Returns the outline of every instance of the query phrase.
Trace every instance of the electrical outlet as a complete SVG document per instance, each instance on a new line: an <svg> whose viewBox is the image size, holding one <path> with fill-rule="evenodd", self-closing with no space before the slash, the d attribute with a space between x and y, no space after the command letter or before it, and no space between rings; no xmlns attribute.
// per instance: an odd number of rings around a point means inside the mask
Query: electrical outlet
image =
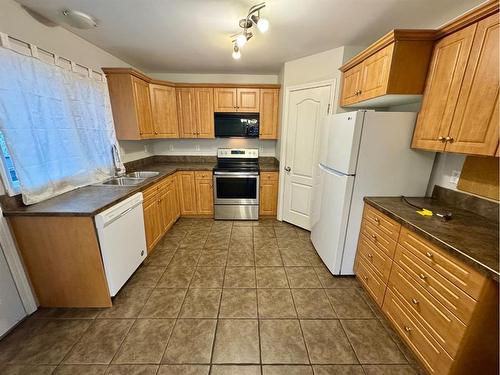
<svg viewBox="0 0 500 375"><path fill-rule="evenodd" d="M200 145L198 144L195 145L195 150L198 151L200 151Z"/></svg>
<svg viewBox="0 0 500 375"><path fill-rule="evenodd" d="M175 145L171 144L169 146L169 151L174 151L174 146Z"/></svg>
<svg viewBox="0 0 500 375"><path fill-rule="evenodd" d="M454 184L458 184L461 172L462 171L457 170L453 170L449 180L450 183Z"/></svg>

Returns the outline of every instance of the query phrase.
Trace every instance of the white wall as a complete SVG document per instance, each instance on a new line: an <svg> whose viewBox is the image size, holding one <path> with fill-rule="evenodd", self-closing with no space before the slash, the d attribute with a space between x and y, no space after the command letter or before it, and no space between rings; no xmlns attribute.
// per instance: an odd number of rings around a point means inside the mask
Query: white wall
<svg viewBox="0 0 500 375"><path fill-rule="evenodd" d="M149 72L145 73L150 77L157 79L175 82L196 83L238 83L242 84L244 83L251 84L255 83L270 84L274 84L278 83L278 75L263 75L241 74L195 74L179 73L157 72Z"/></svg>
<svg viewBox="0 0 500 375"><path fill-rule="evenodd" d="M435 184L453 190L457 190L457 183L450 182L450 179L454 171L461 173L465 159L466 155L457 154L449 153L437 153L432 172L430 178L427 193L427 195L431 195Z"/></svg>

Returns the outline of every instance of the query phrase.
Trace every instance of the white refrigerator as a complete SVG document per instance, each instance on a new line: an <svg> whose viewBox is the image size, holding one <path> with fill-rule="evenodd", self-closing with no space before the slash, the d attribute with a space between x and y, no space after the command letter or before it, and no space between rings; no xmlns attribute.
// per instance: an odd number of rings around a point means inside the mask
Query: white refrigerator
<svg viewBox="0 0 500 375"><path fill-rule="evenodd" d="M313 194L311 241L324 263L334 275L354 275L353 268L363 210L363 196L425 196L435 156L435 153L409 149L416 118L416 112L381 112L361 110L327 116L322 126L320 137L319 163Z"/></svg>

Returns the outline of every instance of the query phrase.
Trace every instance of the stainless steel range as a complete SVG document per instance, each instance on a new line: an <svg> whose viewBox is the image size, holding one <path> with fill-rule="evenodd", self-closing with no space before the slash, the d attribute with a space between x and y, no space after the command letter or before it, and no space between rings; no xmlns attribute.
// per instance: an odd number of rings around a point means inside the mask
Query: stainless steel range
<svg viewBox="0 0 500 375"><path fill-rule="evenodd" d="M238 220L257 220L259 216L259 176L258 149L225 149L220 148L217 153L217 166L213 169L214 189L214 213L215 219Z"/></svg>

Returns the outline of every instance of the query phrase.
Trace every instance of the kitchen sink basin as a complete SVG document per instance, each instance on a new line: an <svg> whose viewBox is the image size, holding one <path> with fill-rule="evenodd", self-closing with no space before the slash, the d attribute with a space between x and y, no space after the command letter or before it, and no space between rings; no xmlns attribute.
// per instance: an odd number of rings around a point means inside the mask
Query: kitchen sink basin
<svg viewBox="0 0 500 375"><path fill-rule="evenodd" d="M154 177L160 174L158 173L160 172L148 171L139 171L135 172L127 173L125 176L129 178L147 178Z"/></svg>
<svg viewBox="0 0 500 375"><path fill-rule="evenodd" d="M118 178L113 178L103 182L98 185L119 186L133 186L137 185L141 183L146 179L144 178L138 178L120 177L116 177Z"/></svg>

